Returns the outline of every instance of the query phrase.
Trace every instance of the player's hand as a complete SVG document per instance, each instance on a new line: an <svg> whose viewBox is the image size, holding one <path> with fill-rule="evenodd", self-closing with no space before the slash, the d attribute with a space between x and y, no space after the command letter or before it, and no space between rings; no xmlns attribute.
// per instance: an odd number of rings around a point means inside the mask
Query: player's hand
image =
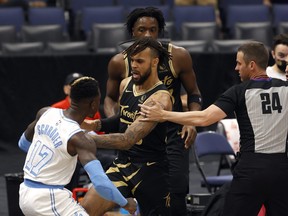
<svg viewBox="0 0 288 216"><path fill-rule="evenodd" d="M184 139L185 139L185 148L188 149L189 149L194 142L197 135L197 132L195 127L194 126L190 126L184 125L182 128L181 134L181 138Z"/></svg>
<svg viewBox="0 0 288 216"><path fill-rule="evenodd" d="M137 208L137 204L134 198L127 198L128 203L123 207L124 209L128 211L131 215L134 215L135 211L136 213Z"/></svg>
<svg viewBox="0 0 288 216"><path fill-rule="evenodd" d="M140 113L143 118L144 119L140 119L141 122L146 122L150 121L163 122L163 113L162 115L163 109L163 105L155 100L154 102L152 98L153 105L151 106L149 106L142 104L137 105L141 107Z"/></svg>
<svg viewBox="0 0 288 216"><path fill-rule="evenodd" d="M91 120L86 120L86 119L82 122L81 127L81 128L87 131L95 131L99 132L97 131L101 130L101 121L99 119Z"/></svg>

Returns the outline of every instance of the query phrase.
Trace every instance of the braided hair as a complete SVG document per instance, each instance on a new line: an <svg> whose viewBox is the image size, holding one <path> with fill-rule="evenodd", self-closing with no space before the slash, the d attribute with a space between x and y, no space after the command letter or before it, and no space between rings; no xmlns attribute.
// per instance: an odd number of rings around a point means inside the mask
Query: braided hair
<svg viewBox="0 0 288 216"><path fill-rule="evenodd" d="M126 21L126 25L125 23L128 32L131 37L133 33L132 33L135 22L141 17L152 17L156 19L158 23L159 32L157 33L161 34L164 32L165 22L165 20L162 11L157 8L153 7L148 7L144 8L137 8L135 9L128 15Z"/></svg>
<svg viewBox="0 0 288 216"><path fill-rule="evenodd" d="M80 101L86 99L93 98L99 95L100 95L98 81L91 77L84 76L75 80L71 85L71 89L70 98L74 101Z"/></svg>
<svg viewBox="0 0 288 216"><path fill-rule="evenodd" d="M125 58L129 56L133 56L139 53L145 49L149 47L154 54L155 56L159 58L159 65L161 66L163 65L165 61L172 59L172 56L170 52L165 48L164 48L160 42L150 37L141 37L143 38L136 39L134 43L122 52L124 53Z"/></svg>

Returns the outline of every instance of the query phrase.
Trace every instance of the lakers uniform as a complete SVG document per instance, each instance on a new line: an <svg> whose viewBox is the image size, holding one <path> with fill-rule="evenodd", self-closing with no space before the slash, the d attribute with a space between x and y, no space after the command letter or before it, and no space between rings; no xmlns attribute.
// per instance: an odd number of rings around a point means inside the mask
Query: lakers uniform
<svg viewBox="0 0 288 216"><path fill-rule="evenodd" d="M25 215L76 215L81 216L88 215L84 209L72 198L72 193L63 187L69 183L76 167L77 160L77 156L71 156L67 151L67 142L73 135L81 131L79 124L72 120L65 117L62 109L50 108L41 116L36 125L33 140L28 152L24 166L24 181L20 186L19 195L19 202L21 209Z"/></svg>
<svg viewBox="0 0 288 216"><path fill-rule="evenodd" d="M106 173L110 179L117 187L120 190L124 197L135 197L138 202L141 214L142 215L169 215L169 196L167 180L168 169L166 157L166 135L167 123L158 123L154 129L144 138L135 144L128 150L118 152L118 156L111 167L107 171ZM127 128L139 115L140 108L138 105L143 103L153 94L161 91L169 94L164 84L160 81L152 88L146 92L140 94L135 90L135 86L130 76L130 80L124 90L120 100L120 132L124 133Z"/></svg>
<svg viewBox="0 0 288 216"><path fill-rule="evenodd" d="M181 137L180 133L182 130L182 125L177 124L169 122L168 121L167 139L167 154L169 165L169 179L170 191L174 193L188 193L189 189L189 150L184 148L184 141ZM173 111L183 112L181 97L181 81L177 75L173 67L172 60L168 60L163 64L165 65L158 68L158 76L160 80L164 83L173 98ZM126 77L130 75L131 71L132 71L129 58L125 58L126 72ZM162 44L170 53L172 50L172 44L163 42Z"/></svg>

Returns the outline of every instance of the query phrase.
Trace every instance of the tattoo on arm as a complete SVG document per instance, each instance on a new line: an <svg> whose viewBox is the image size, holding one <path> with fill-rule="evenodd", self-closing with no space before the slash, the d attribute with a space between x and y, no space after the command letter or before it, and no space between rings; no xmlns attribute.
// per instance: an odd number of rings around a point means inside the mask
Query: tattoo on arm
<svg viewBox="0 0 288 216"><path fill-rule="evenodd" d="M119 133L103 135L99 136L100 135L91 135L94 140L95 141L98 148L118 149L123 150L128 149L130 148L140 140L142 139L151 132L157 124L158 123L152 122L141 122L136 120L136 121L129 126L125 132L126 133Z"/></svg>

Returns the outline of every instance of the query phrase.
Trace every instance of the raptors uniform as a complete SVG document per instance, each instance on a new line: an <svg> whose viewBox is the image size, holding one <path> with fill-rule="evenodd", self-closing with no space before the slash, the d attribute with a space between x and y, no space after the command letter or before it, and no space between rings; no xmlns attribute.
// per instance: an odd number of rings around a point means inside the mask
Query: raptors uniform
<svg viewBox="0 0 288 216"><path fill-rule="evenodd" d="M187 194L189 190L189 150L185 149L184 145L184 141L181 137L182 125L174 123L168 122L167 139L167 154L169 165L169 179L170 191L173 193L182 193ZM173 111L177 111L179 112L183 111L182 107L181 96L181 81L175 72L173 67L172 60L164 62L164 67L158 67L158 75L159 79L163 82L169 91L173 98ZM130 75L131 71L130 59L126 58L126 76ZM163 47L165 47L170 53L172 50L172 44L168 43L162 43ZM183 211L185 207L187 206L183 206ZM182 214L178 212L180 215Z"/></svg>
<svg viewBox="0 0 288 216"><path fill-rule="evenodd" d="M28 152L24 166L24 181L20 186L20 199L19 201L21 209L25 215L88 215L80 205L75 202L70 191L64 188L65 185L69 183L76 167L77 160L77 156L71 156L67 151L67 142L73 135L81 131L79 124L72 120L65 117L62 109L50 108L41 116L36 125L33 140Z"/></svg>
<svg viewBox="0 0 288 216"><path fill-rule="evenodd" d="M244 82L229 89L215 102L215 105L222 109L227 115L235 110L240 131L240 152L238 162L233 172L233 179L230 190L227 197L223 216L238 216L243 215L248 216L257 215L263 203L265 205L268 215L287 215L288 211L288 201L287 197L288 191L288 169L287 146L288 118L288 89L287 82L277 79L266 78L268 79L255 79Z"/></svg>
<svg viewBox="0 0 288 216"><path fill-rule="evenodd" d="M117 187L120 190L124 197L135 197L138 202L141 214L142 216L155 215L169 215L169 191L167 181L168 168L166 158L166 135L167 123L158 123L154 129L144 138L136 143L128 150L118 151L118 156L111 167L107 171L106 173L110 179ZM138 105L143 103L153 94L161 91L169 94L164 84L160 81L152 88L146 92L141 94L136 92L131 76L124 90L120 99L120 132L124 133L128 126L132 124L139 115L140 108Z"/></svg>

